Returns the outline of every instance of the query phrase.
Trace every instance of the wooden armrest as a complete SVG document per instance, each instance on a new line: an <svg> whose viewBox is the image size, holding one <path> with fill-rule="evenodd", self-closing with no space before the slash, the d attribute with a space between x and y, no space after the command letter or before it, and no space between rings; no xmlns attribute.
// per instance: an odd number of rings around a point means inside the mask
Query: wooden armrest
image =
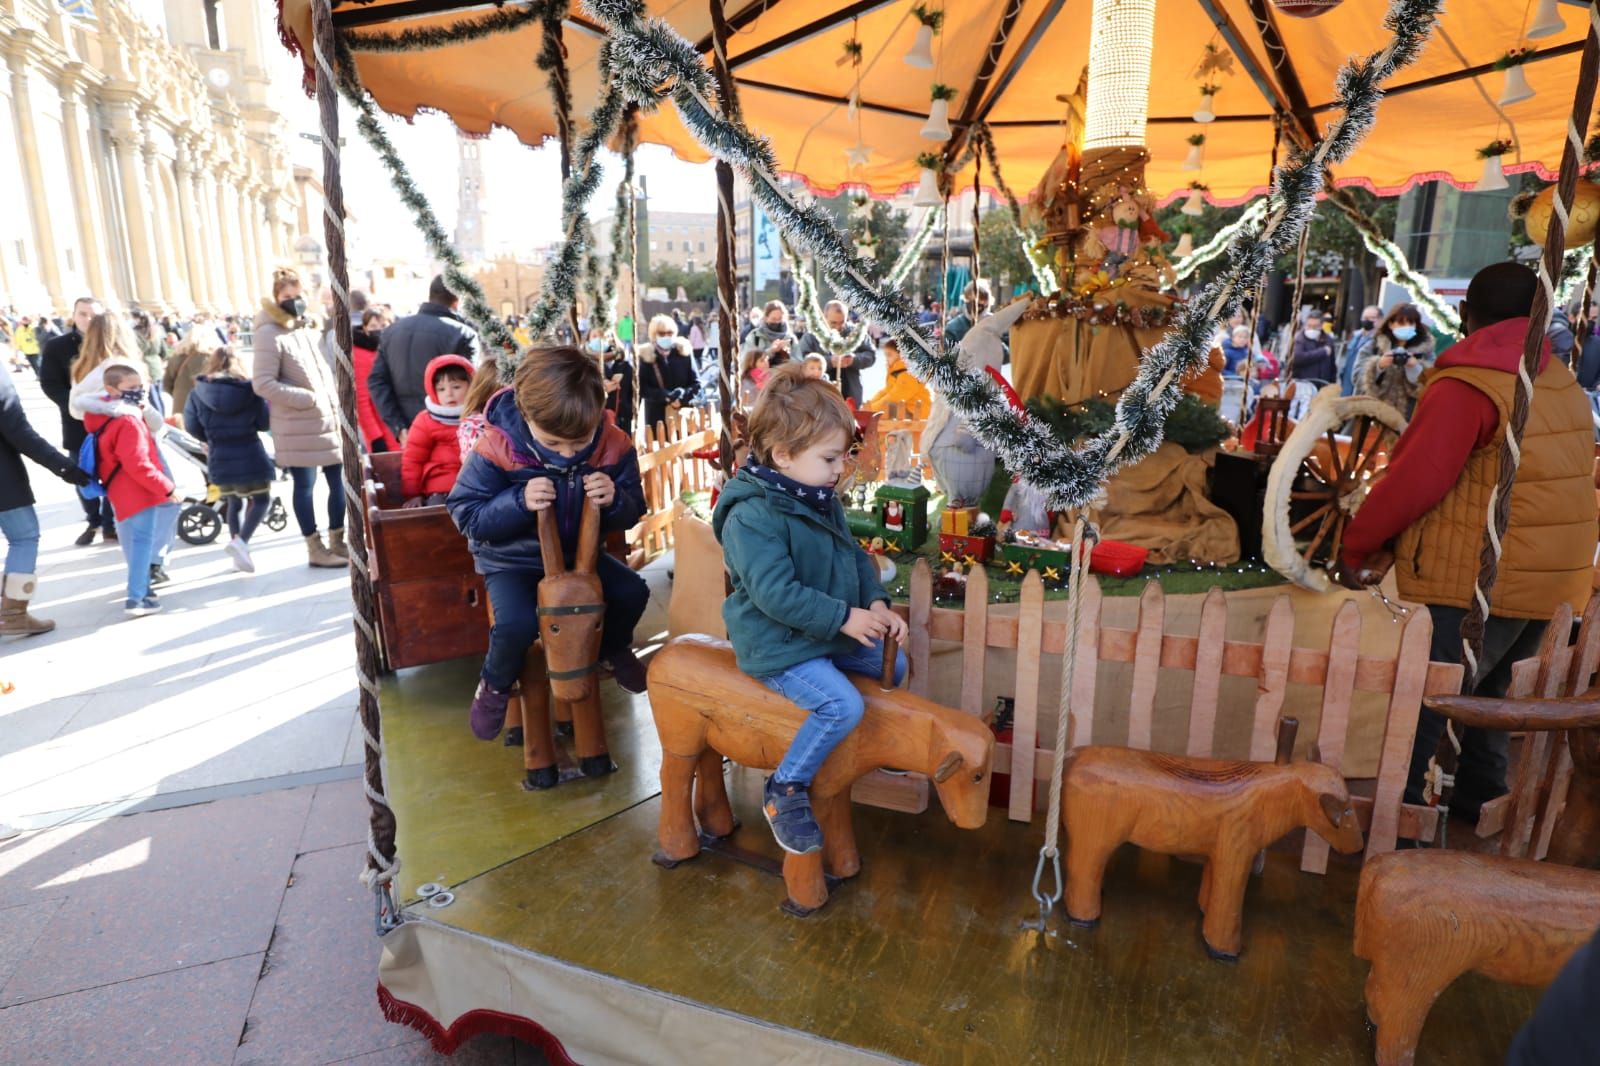
<svg viewBox="0 0 1600 1066"><path fill-rule="evenodd" d="M1452 695L1431 696L1424 699L1424 705L1463 726L1514 731L1556 731L1600 726L1600 685L1581 696L1544 699L1517 699Z"/></svg>

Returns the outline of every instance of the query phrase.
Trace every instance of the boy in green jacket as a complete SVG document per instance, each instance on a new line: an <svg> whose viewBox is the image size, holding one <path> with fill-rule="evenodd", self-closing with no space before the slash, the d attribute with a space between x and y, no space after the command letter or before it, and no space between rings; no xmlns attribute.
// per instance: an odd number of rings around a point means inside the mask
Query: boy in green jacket
<svg viewBox="0 0 1600 1066"><path fill-rule="evenodd" d="M903 642L908 626L892 609L872 559L856 543L834 491L855 436L856 420L837 390L826 382L806 378L803 365L792 364L771 374L749 420L751 457L722 491L712 520L733 584L722 613L740 668L809 713L775 772L765 781L763 811L781 848L802 855L822 848L822 835L809 803L808 787L826 757L863 718L863 698L843 673L878 675L886 635ZM907 661L902 651L896 661L896 684L904 677Z"/></svg>

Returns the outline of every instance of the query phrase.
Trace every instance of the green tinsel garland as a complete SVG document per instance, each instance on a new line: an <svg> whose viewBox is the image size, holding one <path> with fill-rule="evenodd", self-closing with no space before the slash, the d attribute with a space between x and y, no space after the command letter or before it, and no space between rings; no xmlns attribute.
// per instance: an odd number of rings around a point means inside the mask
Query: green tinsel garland
<svg viewBox="0 0 1600 1066"><path fill-rule="evenodd" d="M970 137L981 138L980 146L992 173L995 184L1006 201L1011 215L1013 232L1020 244L1042 295L1048 295L1059 289L1059 282L1047 256L1041 254L1038 245L1038 238L1024 225L1019 202L1004 179L999 162L992 132L986 124L980 123L974 129Z"/></svg>
<svg viewBox="0 0 1600 1066"><path fill-rule="evenodd" d="M1433 292L1427 280L1414 271L1400 248L1381 233L1352 218L1366 248L1383 263L1389 278L1406 290L1414 302L1445 332L1456 334L1461 333L1461 322L1457 311Z"/></svg>
<svg viewBox="0 0 1600 1066"><path fill-rule="evenodd" d="M1102 399L1091 398L1078 405L1067 405L1052 397L1037 397L1027 401L1026 408L1033 417L1042 420L1065 446L1071 447L1084 438L1106 433L1115 423L1115 405ZM1182 446L1189 453L1198 453L1219 446L1232 430L1216 408L1192 394L1185 394L1168 417L1165 429L1165 440Z"/></svg>
<svg viewBox="0 0 1600 1066"><path fill-rule="evenodd" d="M1239 219L1220 230L1212 239L1175 265L1175 282L1180 285L1201 266L1215 259L1224 253L1235 235L1258 224L1265 217L1269 204L1267 198L1260 198L1251 202Z"/></svg>
<svg viewBox="0 0 1600 1066"><path fill-rule="evenodd" d="M798 292L798 308L809 329L822 339L831 354L840 355L854 352L860 345L867 332L868 324L864 318L851 336L841 335L826 323L810 270L808 266L793 273ZM927 211L917 230L891 268L886 280L888 286L898 289L922 255L936 226L935 222L943 213L942 208L932 208ZM783 246L787 255L798 263L798 258L784 239Z"/></svg>
<svg viewBox="0 0 1600 1066"><path fill-rule="evenodd" d="M635 171L635 153L637 137L637 124L630 112L624 114L621 125L621 151L624 163L624 173L616 189L610 253L603 282L598 292L591 288L591 328L606 331L615 323L618 280L622 264L633 260L634 252L627 239L627 227L624 223L629 209ZM591 263L596 257L591 252Z"/></svg>
<svg viewBox="0 0 1600 1066"><path fill-rule="evenodd" d="M565 5L546 0L517 7L505 7L478 18L463 20L444 27L430 27L409 29L396 33L367 33L345 32L341 38L353 52L387 53L424 51L480 39L515 30L528 23L542 18L547 7L565 11Z"/></svg>
<svg viewBox="0 0 1600 1066"><path fill-rule="evenodd" d="M499 362L502 376L508 376L516 361L517 346L514 339L488 304L482 289L465 270L463 263L425 196L412 179L403 161L382 128L376 105L362 87L350 47L341 40L334 55L339 91L358 112L357 127L388 171L392 185L402 201L413 213L417 226L434 257L444 264L444 275L452 291L461 296L466 317L476 327L487 346L485 358L492 352Z"/></svg>
<svg viewBox="0 0 1600 1066"><path fill-rule="evenodd" d="M1162 342L1144 354L1138 374L1119 399L1114 430L1066 453L1047 428L1012 412L989 375L963 370L954 350L944 350L917 325L909 301L897 291L883 291L876 265L853 254L824 212L795 203L777 177L778 164L769 143L755 136L741 121L726 117L698 50L663 20L646 18L641 0L584 0L585 10L608 31L606 47L616 50L615 76L626 94L644 107L655 107L669 94L682 121L702 145L746 174L755 201L797 247L812 253L842 298L894 335L913 370L937 390L983 442L1059 509L1086 505L1115 470L1146 457L1161 443L1165 420L1184 395L1181 380L1207 360L1218 322L1235 312L1274 259L1296 245L1310 218L1328 166L1348 158L1375 119L1381 83L1416 57L1436 21L1441 0L1392 0L1385 24L1394 37L1383 51L1351 60L1339 74L1336 93L1343 115L1328 125L1326 139L1278 169L1272 210L1259 232L1240 233L1230 249L1229 271L1176 313L1174 327Z"/></svg>

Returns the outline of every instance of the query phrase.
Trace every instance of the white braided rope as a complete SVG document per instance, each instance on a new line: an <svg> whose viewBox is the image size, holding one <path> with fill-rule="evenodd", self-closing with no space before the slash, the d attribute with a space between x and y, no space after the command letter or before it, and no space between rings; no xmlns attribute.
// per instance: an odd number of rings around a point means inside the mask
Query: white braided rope
<svg viewBox="0 0 1600 1066"><path fill-rule="evenodd" d="M1065 648L1063 654L1055 745L1046 818L1044 843L1039 854L1045 858L1055 858L1059 853L1060 813L1065 761L1067 753L1084 576L1090 555L1090 528L1087 519L1080 515L1074 531L1068 586L1069 601Z"/></svg>

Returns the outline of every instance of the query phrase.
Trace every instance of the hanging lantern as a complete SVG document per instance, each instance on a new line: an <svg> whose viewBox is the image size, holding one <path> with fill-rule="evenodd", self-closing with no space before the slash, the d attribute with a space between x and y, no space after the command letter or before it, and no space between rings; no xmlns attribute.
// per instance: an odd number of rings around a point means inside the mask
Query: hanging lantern
<svg viewBox="0 0 1600 1066"><path fill-rule="evenodd" d="M1490 155L1484 157L1482 174L1472 191L1477 192L1498 191L1507 189L1509 186L1504 173L1500 155Z"/></svg>
<svg viewBox="0 0 1600 1066"><path fill-rule="evenodd" d="M926 123L920 131L920 136L924 139L946 141L951 137L951 131L948 120L948 111L949 103L956 91L948 86L935 83L931 91L932 97L929 115Z"/></svg>
<svg viewBox="0 0 1600 1066"><path fill-rule="evenodd" d="M1338 6L1343 0L1273 0L1273 8L1286 15L1299 18L1310 18L1322 15Z"/></svg>
<svg viewBox="0 0 1600 1066"><path fill-rule="evenodd" d="M1569 214L1564 243L1566 251L1592 243L1600 223L1600 185L1583 178L1577 182ZM1529 240L1542 247L1548 235L1556 186L1552 185L1547 187L1536 196L1528 207L1523 219Z"/></svg>
<svg viewBox="0 0 1600 1066"><path fill-rule="evenodd" d="M1208 124L1214 121L1216 116L1213 110L1214 96L1219 87L1215 85L1202 85L1201 90L1201 100L1199 106L1192 116L1194 122Z"/></svg>
<svg viewBox="0 0 1600 1066"><path fill-rule="evenodd" d="M1540 0L1531 26L1527 30L1525 36L1530 39L1551 36L1561 33L1566 27L1558 8L1558 0Z"/></svg>
<svg viewBox="0 0 1600 1066"><path fill-rule="evenodd" d="M1190 257L1194 251L1192 234L1186 232L1181 235L1177 244L1174 250L1174 256L1180 259Z"/></svg>
<svg viewBox="0 0 1600 1066"><path fill-rule="evenodd" d="M1202 215L1204 211L1204 202L1203 197L1204 187L1197 183L1191 185L1188 196L1181 209L1181 213L1188 216L1195 217Z"/></svg>
<svg viewBox="0 0 1600 1066"><path fill-rule="evenodd" d="M913 206L922 207L933 207L941 205L944 200L938 190L934 170L929 167L925 166L920 169L918 187L913 199Z"/></svg>
<svg viewBox="0 0 1600 1066"><path fill-rule="evenodd" d="M1204 140L1203 135L1196 135L1201 139L1190 138L1190 147L1181 167L1184 171L1197 171L1202 169L1203 163L1203 146Z"/></svg>
<svg viewBox="0 0 1600 1066"><path fill-rule="evenodd" d="M847 101L847 121L853 123L857 120L859 103L859 89L852 89Z"/></svg>
<svg viewBox="0 0 1600 1066"><path fill-rule="evenodd" d="M1528 82L1522 64L1508 66L1504 72L1505 78L1502 92L1498 99L1499 106L1504 107L1532 98L1537 94Z"/></svg>
<svg viewBox="0 0 1600 1066"><path fill-rule="evenodd" d="M931 50L934 32L933 27L927 23L923 23L917 30L912 47L902 59L907 65L921 69L931 69L934 64Z"/></svg>

